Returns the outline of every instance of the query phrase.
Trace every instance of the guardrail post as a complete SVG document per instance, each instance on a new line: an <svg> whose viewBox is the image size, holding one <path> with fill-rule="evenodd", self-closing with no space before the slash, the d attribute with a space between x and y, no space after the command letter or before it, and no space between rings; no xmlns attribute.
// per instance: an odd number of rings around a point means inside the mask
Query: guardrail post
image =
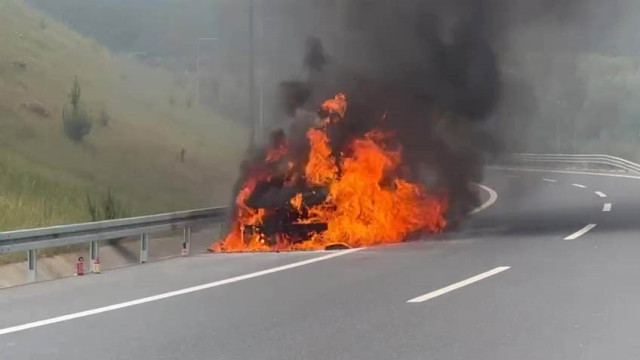
<svg viewBox="0 0 640 360"><path fill-rule="evenodd" d="M36 282L37 280L37 263L36 250L28 250L27 253L27 264L28 268L27 281L31 283Z"/></svg>
<svg viewBox="0 0 640 360"><path fill-rule="evenodd" d="M148 260L148 250L149 248L148 235L149 234L145 233L140 236L140 263L146 263Z"/></svg>
<svg viewBox="0 0 640 360"><path fill-rule="evenodd" d="M92 272L96 272L95 265L96 261L99 257L99 243L96 241L91 241L89 250L90 256L90 267Z"/></svg>
<svg viewBox="0 0 640 360"><path fill-rule="evenodd" d="M190 253L191 232L191 230L192 230L190 226L186 226L183 230L183 235L182 252L182 256L188 256Z"/></svg>

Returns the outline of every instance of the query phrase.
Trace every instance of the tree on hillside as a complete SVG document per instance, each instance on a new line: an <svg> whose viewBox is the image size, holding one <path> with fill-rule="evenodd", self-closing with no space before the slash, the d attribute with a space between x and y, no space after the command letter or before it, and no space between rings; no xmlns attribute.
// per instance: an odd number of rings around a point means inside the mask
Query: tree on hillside
<svg viewBox="0 0 640 360"><path fill-rule="evenodd" d="M124 205L115 197L109 188L106 193L99 202L88 194L86 194L87 209L91 218L94 222L98 221L119 219L127 217L128 213Z"/></svg>
<svg viewBox="0 0 640 360"><path fill-rule="evenodd" d="M63 125L63 129L66 136L73 141L77 142L81 142L85 136L89 134L92 128L92 121L89 114L81 103L81 88L79 80L75 75L71 90L69 94L69 103L64 105L62 115Z"/></svg>

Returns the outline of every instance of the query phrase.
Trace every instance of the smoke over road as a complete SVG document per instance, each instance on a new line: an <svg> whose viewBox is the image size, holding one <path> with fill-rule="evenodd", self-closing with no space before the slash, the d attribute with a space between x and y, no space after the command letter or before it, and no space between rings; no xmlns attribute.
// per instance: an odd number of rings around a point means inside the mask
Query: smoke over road
<svg viewBox="0 0 640 360"><path fill-rule="evenodd" d="M293 54L283 51L280 56L287 59L295 58L305 69L295 77L280 79L277 89L275 118L290 119L274 131L266 150L253 154L245 164L236 193L245 188L252 164L264 162L265 155L285 139L297 164L307 165L309 152L308 130L330 115L326 113L315 114L318 105L338 92L346 94L349 106L347 116L342 117L338 125L326 129L332 156L338 163L354 140L378 130L394 136L384 144L402 151L402 169L387 175L398 176L423 185L429 192L447 195L447 219L449 226L455 226L478 202L477 192L472 183L481 181L485 154L497 152L500 147L499 137L488 130L484 123L492 117L500 106L504 90L499 61L509 47L511 31L550 17L573 21L572 15L581 1L564 2L560 5L552 1L452 0L397 1L389 2L367 0L335 1L324 0L295 5L289 1L279 1L271 6L283 27L299 28L297 34L307 34L304 44L304 53ZM263 194L285 194L269 201L271 205L288 201L296 192L290 188L281 191L265 190ZM256 204L260 203L260 196L253 194L248 198Z"/></svg>

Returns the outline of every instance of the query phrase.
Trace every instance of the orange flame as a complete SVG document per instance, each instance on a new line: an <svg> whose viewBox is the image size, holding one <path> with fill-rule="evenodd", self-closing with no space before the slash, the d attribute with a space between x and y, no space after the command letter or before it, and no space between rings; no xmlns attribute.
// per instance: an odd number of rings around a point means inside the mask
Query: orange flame
<svg viewBox="0 0 640 360"><path fill-rule="evenodd" d="M277 146L270 148L267 150L266 161L269 163L275 162L279 160L288 153L288 148L286 143L281 143L283 144L278 144Z"/></svg>
<svg viewBox="0 0 640 360"><path fill-rule="evenodd" d="M324 102L321 107L323 110L331 114L337 114L341 119L345 116L347 109L347 103L345 94L339 93L333 99L329 99Z"/></svg>
<svg viewBox="0 0 640 360"><path fill-rule="evenodd" d="M422 186L400 179L394 179L390 184L382 185L385 175L396 169L400 165L401 155L399 151L386 151L371 138L380 137L380 133L372 132L364 139L356 139L350 147L354 154L342 161L342 176L331 183L330 190L330 206L320 206L311 209L312 219L328 223L328 231L316 236L313 240L321 244L334 243L344 243L353 246L362 246L402 241L409 234L418 230L426 230L432 232L439 232L445 227L445 221L442 215L446 209L444 205L434 198L427 196Z"/></svg>
<svg viewBox="0 0 640 360"><path fill-rule="evenodd" d="M292 198L290 202L293 208L297 210L299 213L302 209L303 205L303 197L301 193L299 193L293 198Z"/></svg>
<svg viewBox="0 0 640 360"><path fill-rule="evenodd" d="M276 247L268 247L260 234L245 235L244 226L260 226L267 212L263 209L252 209L246 205L246 201L264 175L252 176L245 183L236 200L237 211L231 231L224 241L214 245L213 249L219 251L309 250L322 248L328 244L341 243L354 247L399 242L416 232L441 232L446 224L443 214L448 210L446 201L428 194L423 186L395 176L402 165L402 150L392 150L385 148L390 135L377 130L371 131L362 138L354 139L346 150L349 155L342 154L339 161L333 156L325 124L321 129L309 129L307 136L310 146L309 160L305 167L305 180L309 186L327 186L329 194L325 202L305 209L309 215L298 222L306 224L323 223L329 227L326 231L315 234L306 242L291 245L285 235L279 235ZM322 109L343 119L347 107L345 94L338 94L334 99L328 100L322 105ZM267 162L275 161L286 155L286 149L269 149L266 156ZM296 194L290 201L291 206L300 213L304 207L302 194Z"/></svg>
<svg viewBox="0 0 640 360"><path fill-rule="evenodd" d="M336 179L338 171L334 157L331 155L332 151L329 145L329 141L325 130L311 129L307 132L307 136L310 142L311 148L309 157L309 161L305 169L305 174L308 182L315 185L328 185Z"/></svg>

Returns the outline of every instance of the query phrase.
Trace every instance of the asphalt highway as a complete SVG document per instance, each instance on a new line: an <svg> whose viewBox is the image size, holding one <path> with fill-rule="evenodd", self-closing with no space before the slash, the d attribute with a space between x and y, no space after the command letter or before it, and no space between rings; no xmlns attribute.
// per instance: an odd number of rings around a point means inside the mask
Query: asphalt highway
<svg viewBox="0 0 640 360"><path fill-rule="evenodd" d="M71 278L0 290L0 359L309 359L522 359L640 359L637 331L640 321L640 179L560 172L489 169L484 184L498 192L497 202L472 217L459 231L410 243L342 252L205 255L169 260L116 270L82 278Z"/></svg>

